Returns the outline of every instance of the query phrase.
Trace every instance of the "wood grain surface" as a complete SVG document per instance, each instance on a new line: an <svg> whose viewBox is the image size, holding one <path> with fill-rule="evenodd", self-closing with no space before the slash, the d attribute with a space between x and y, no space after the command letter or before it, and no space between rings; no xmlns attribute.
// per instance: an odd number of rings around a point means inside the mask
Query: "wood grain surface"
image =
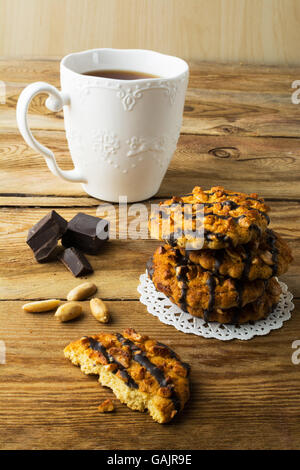
<svg viewBox="0 0 300 470"><path fill-rule="evenodd" d="M99 414L97 407L104 398L114 398L110 390L99 386L95 377L86 377L63 357L63 347L72 340L99 331L99 325L89 312L88 302L84 303L84 316L67 324L58 323L51 313L35 314L23 313L21 306L28 300L57 297L64 300L69 289L80 283L58 262L38 265L25 242L28 229L54 207L67 220L80 211L95 215L107 205L85 194L80 185L63 183L49 172L43 158L30 150L17 132L15 120L15 107L19 93L26 84L40 79L59 86L58 61L5 61L0 62L0 78L6 81L8 93L7 103L0 106L0 338L6 345L6 364L0 364L0 449L300 449L300 365L292 364L293 342L300 339L300 298L299 275L300 251L300 138L299 123L300 109L290 103L290 82L300 76L300 68L286 69L192 64L182 131L177 150L159 192L153 200L147 202L147 207L163 198L188 192L196 184L206 188L220 183L231 189L260 193L271 207L271 226L290 242L295 260L283 278L295 296L295 309L290 320L281 329L249 341L224 342L183 334L149 314L138 300L137 286L140 274L144 272L146 262L159 242L148 239L147 231L142 232L140 240L111 240L99 256L88 256L96 271L90 278L99 286L99 296L107 302L112 316L112 323L101 327L108 331L118 331L131 326L173 347L191 366L191 398L183 412L169 425L158 425L148 415L132 411L116 401L116 411L108 415ZM61 166L65 169L72 167L63 130L62 116L49 113L43 106L44 98L39 97L31 107L31 120L37 137L54 151Z"/></svg>
<svg viewBox="0 0 300 470"><path fill-rule="evenodd" d="M21 310L22 302L18 301L0 302L0 322L5 325L5 340L7 348L7 365L1 366L0 416L1 448L110 449L204 449L256 448L260 449L299 448L299 390L300 384L299 367L291 363L291 343L300 327L300 315L295 315L280 331L249 341L234 341L226 342L187 335L159 322L156 318L145 312L145 307L137 301L119 301L107 302L114 322L104 327L108 331L121 330L129 325L135 326L138 331L145 331L172 347L192 365L191 376L191 397L184 411L170 424L158 425L145 413L134 412L116 401L111 391L100 386L95 377L85 375L63 357L63 348L72 340L86 334L92 334L99 330L99 325L86 308L84 316L71 323L61 324L53 317L53 313L35 314L24 314ZM100 414L96 408L105 398L112 398L116 403L116 412L106 415ZM300 302L295 304L299 312Z"/></svg>
<svg viewBox="0 0 300 470"><path fill-rule="evenodd" d="M300 118L298 107L291 102L292 82L299 79L300 67L262 67L246 65L219 65L204 63L200 65L190 62L193 71L191 75L186 99L182 133L207 135L227 137L232 135L239 136L299 137ZM47 81L54 85L59 87L58 61L46 61L40 60L29 62L0 60L1 64L1 71L0 80L5 82L7 95L6 106L1 106L1 129L16 129L15 108L18 96L25 84L36 80ZM39 95L32 102L30 123L32 128L38 130L64 130L62 113L53 113L43 106L45 96Z"/></svg>

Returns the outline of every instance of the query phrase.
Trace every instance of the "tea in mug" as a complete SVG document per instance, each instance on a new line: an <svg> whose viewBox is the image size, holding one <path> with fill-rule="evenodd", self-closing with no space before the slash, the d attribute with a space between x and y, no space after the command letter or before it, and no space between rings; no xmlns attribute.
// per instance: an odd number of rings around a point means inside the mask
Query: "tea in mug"
<svg viewBox="0 0 300 470"><path fill-rule="evenodd" d="M159 76L153 75L152 74L135 71L129 70L91 70L93 71L84 72L83 75L86 75L90 76L107 78L123 80L128 80L147 79L160 78Z"/></svg>

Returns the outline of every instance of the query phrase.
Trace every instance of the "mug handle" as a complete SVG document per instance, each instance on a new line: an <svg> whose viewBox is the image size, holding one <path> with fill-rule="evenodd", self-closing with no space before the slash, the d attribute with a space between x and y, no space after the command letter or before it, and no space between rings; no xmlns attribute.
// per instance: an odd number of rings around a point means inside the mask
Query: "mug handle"
<svg viewBox="0 0 300 470"><path fill-rule="evenodd" d="M53 86L44 82L37 82L29 85L22 91L19 97L16 110L16 117L18 126L21 134L28 145L35 150L43 155L50 170L54 175L59 176L65 180L73 182L86 182L85 178L80 173L76 168L66 171L59 168L56 162L56 160L52 151L38 142L33 136L28 125L27 114L30 102L34 97L40 93L46 93L49 95L45 104L48 109L54 112L60 111L64 105L68 105L70 101L69 97Z"/></svg>

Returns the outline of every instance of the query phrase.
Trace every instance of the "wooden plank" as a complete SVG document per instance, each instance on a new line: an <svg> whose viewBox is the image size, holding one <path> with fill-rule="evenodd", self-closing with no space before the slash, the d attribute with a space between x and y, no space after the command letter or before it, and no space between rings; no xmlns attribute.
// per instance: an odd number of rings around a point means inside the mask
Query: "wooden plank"
<svg viewBox="0 0 300 470"><path fill-rule="evenodd" d="M300 71L300 65L289 66L267 65L260 65L240 63L220 63L209 61L189 61L190 71L190 78L189 83L192 88L197 88L200 84L204 87L210 89L217 89L221 83L226 82L226 88L230 90L242 91L253 90L257 89L257 80L264 82L264 89L269 89L272 84L272 89L276 92L283 90L282 81L285 81L288 85ZM0 62L1 80L14 83L30 83L35 80L49 80L54 86L59 86L59 67L60 57L23 58L9 59L0 56ZM247 77L248 82L244 81Z"/></svg>
<svg viewBox="0 0 300 470"><path fill-rule="evenodd" d="M197 184L206 188L216 185L221 185L234 190L242 190L250 193L255 192L266 198L289 199L300 199L300 147L298 139L284 138L253 138L230 135L225 137L212 136L181 135L176 151L157 196L162 198L187 193ZM49 171L43 157L31 150L16 131L4 132L0 132L0 183L1 205L51 205L97 205L95 198L88 198L80 184L63 182ZM53 150L62 169L71 169L72 165L64 132L50 131L36 131L35 136L44 144ZM39 197L29 200L9 199L5 196L19 194ZM60 199L48 201L38 196L59 196ZM81 201L74 201L74 196L81 197Z"/></svg>
<svg viewBox="0 0 300 470"><path fill-rule="evenodd" d="M300 383L299 366L291 362L293 340L299 339L297 332L300 328L300 301L297 300L295 313L282 329L274 331L267 336L254 338L249 341L236 340L225 342L184 334L167 325L162 324L154 317L147 313L144 306L138 302L107 302L114 321L108 325L100 325L89 313L86 304L84 317L63 325L53 319L53 313L33 314L24 313L21 309L22 302L0 302L0 339L6 341L6 365L0 365L1 386L0 391L0 449L7 449L243 449L300 449ZM116 400L116 412L104 415L97 412L97 406L105 398L114 398L111 391L99 385L95 377L87 377L63 357L63 347L71 341L87 334L93 334L102 329L109 331L119 331L133 325L137 330L154 337L174 348L191 366L191 397L184 411L169 425L158 425L146 414L131 411ZM224 427L231 431L224 433Z"/></svg>
<svg viewBox="0 0 300 470"><path fill-rule="evenodd" d="M39 194L34 196L25 194L8 193L4 196L0 196L0 207L51 207L55 208L60 207L76 207L80 208L89 207L98 207L100 201L91 197L87 195L86 197L82 196L53 196L43 195Z"/></svg>
<svg viewBox="0 0 300 470"><path fill-rule="evenodd" d="M0 288L0 299L27 299L50 298L56 297L65 298L67 292L78 282L59 261L43 264L37 264L30 249L25 242L28 229L49 212L50 208L3 208L0 215L1 219L0 247L1 253ZM146 263L160 242L148 239L148 232L142 232L142 238L138 240L122 240L118 239L109 241L101 253L96 256L88 256L96 272L90 278L99 286L101 296L108 299L135 299L139 297L136 290L139 282L139 277L145 270ZM300 297L300 289L298 278L300 255L300 202L276 202L271 204L271 226L288 240L293 251L294 261L289 270L282 278L289 286L294 295ZM69 207L58 209L59 213L69 221L81 209ZM93 215L101 213L95 208L85 208L84 212Z"/></svg>
<svg viewBox="0 0 300 470"><path fill-rule="evenodd" d="M291 95L294 90L290 87L292 83L299 75L299 68L257 67L246 65L193 64L189 84L189 89L186 101L183 132L200 134L221 135L280 136L299 137L299 113L296 106L291 101Z"/></svg>
<svg viewBox="0 0 300 470"><path fill-rule="evenodd" d="M291 95L294 90L290 87L293 81L299 79L300 73L300 67L262 67L242 65L224 65L204 63L191 63L191 73L183 121L182 132L203 135L273 136L300 137L300 116L298 106L291 103ZM55 86L59 86L59 61L9 61L1 60L0 65L0 79L5 82L7 90L7 97L6 104L1 106L1 124L3 129L16 129L15 108L19 93L27 84L37 80L47 80ZM34 99L30 109L31 113L30 122L33 129L40 130L64 130L62 113L52 113L44 107L45 96L40 95Z"/></svg>

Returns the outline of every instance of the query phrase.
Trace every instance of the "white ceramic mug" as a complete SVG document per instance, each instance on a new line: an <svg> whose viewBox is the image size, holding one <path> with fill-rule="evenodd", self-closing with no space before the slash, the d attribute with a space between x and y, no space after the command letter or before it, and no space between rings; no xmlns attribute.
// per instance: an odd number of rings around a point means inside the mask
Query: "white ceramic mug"
<svg viewBox="0 0 300 470"><path fill-rule="evenodd" d="M44 82L33 83L25 88L20 95L17 106L17 122L21 133L28 145L43 155L51 172L69 181L81 182L86 192L92 196L107 201L117 202L120 196L127 196L129 202L144 200L154 195L158 190L176 147L181 127L185 95L188 81L188 64L181 59L148 50L97 49L70 54L63 58L60 65L61 91ZM27 123L27 111L32 98L40 93L47 93L46 107L56 112L63 108L66 134L71 155L74 165L74 170L64 171L59 168L51 150L38 143L32 135ZM129 70L151 74L160 77L131 80L115 79L84 75L83 72L102 70Z"/></svg>

